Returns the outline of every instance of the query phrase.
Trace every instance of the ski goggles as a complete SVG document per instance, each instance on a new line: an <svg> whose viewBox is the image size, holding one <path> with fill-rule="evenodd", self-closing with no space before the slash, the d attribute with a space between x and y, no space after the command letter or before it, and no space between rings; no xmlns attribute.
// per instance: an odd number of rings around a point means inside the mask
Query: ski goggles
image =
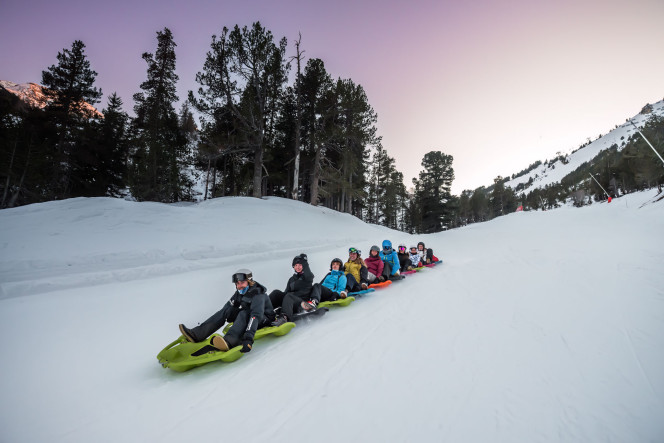
<svg viewBox="0 0 664 443"><path fill-rule="evenodd" d="M349 249L349 254L351 254L355 253L359 255L360 255L361 251L358 249L352 247L350 248Z"/></svg>
<svg viewBox="0 0 664 443"><path fill-rule="evenodd" d="M404 246L400 247L399 246L399 250L404 251L406 250L406 247L402 247Z"/></svg>
<svg viewBox="0 0 664 443"><path fill-rule="evenodd" d="M245 273L236 273L232 275L232 281L233 283L237 283L239 281L248 281L250 277L250 276Z"/></svg>

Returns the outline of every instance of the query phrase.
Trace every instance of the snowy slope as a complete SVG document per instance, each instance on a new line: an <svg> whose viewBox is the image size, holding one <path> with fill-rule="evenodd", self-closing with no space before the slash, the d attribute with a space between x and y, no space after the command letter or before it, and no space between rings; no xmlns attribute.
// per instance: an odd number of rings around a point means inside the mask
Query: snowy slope
<svg viewBox="0 0 664 443"><path fill-rule="evenodd" d="M546 165L542 164L528 173L507 182L504 185L515 188L520 184L528 183L532 177L534 182L524 190L526 191L541 188L554 183L559 183L564 177L572 172L585 162L590 161L602 151L607 149L615 144L621 149L635 131L631 123L627 121L614 129L607 134L598 138L586 146L567 156L567 164L557 160ZM637 127L642 128L647 120L653 115L664 116L664 101L660 101L652 105L653 109L652 114L638 114L631 119Z"/></svg>
<svg viewBox="0 0 664 443"><path fill-rule="evenodd" d="M284 289L293 254L307 252L317 279L323 278L332 257L345 257L349 245L365 250L387 238L408 243L421 239L363 223L350 216L282 199L225 198L195 205L177 206L106 199L74 199L0 211L0 319L2 342L0 441L43 442L319 441L552 442L610 441L623 442L661 441L664 431L664 279L660 268L664 258L664 201L653 203L653 192L632 195L580 209L517 213L464 228L422 237L445 262L312 322L298 325L287 337L259 340L252 352L233 364L216 363L181 374L160 368L154 356L178 334L177 323L196 324L218 309L234 291L229 275L237 268L251 267L257 280L271 289Z"/></svg>

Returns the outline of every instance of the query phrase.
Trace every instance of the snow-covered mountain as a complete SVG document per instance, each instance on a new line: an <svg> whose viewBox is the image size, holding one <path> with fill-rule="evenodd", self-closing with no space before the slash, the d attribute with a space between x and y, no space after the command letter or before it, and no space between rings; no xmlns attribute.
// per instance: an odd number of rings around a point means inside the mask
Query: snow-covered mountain
<svg viewBox="0 0 664 443"><path fill-rule="evenodd" d="M664 116L664 99L654 104L645 106L641 112L616 128L585 146L568 154L562 159L557 159L546 164L542 164L529 172L506 182L505 185L514 188L521 184L526 185L522 192L528 192L533 189L541 188L554 183L559 183L564 177L572 172L582 164L591 160L601 152L615 144L621 149L627 141L635 132L634 128L630 122L631 121L640 129L652 115ZM532 183L527 183L532 179Z"/></svg>
<svg viewBox="0 0 664 443"><path fill-rule="evenodd" d="M48 104L48 98L44 92L45 88L39 84L31 83L18 84L10 81L0 80L0 86L20 98L24 102L32 107L43 108ZM88 103L84 103L84 109L98 117L103 117L102 113L100 112L93 106Z"/></svg>
<svg viewBox="0 0 664 443"><path fill-rule="evenodd" d="M664 436L664 251L664 200L652 190L581 208L521 212L441 233L417 237L364 223L352 216L290 200L227 197L189 205L132 202L103 198L56 201L0 211L0 406L0 442L180 442L184 441L369 442L655 442ZM233 364L215 362L182 374L159 367L155 354L179 335L178 322L193 326L218 310L234 291L230 275L239 268L251 268L256 279L270 290L285 288L293 256L306 251L317 282L323 278L333 257L346 258L350 245L366 251L386 238L395 243L425 241L445 263L414 275L308 323L300 323L288 336L258 340L251 352Z"/></svg>

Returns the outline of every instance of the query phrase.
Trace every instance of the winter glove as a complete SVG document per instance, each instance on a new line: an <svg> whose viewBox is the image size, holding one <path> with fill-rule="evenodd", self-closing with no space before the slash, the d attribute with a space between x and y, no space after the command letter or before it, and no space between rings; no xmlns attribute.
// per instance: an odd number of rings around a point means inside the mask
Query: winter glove
<svg viewBox="0 0 664 443"><path fill-rule="evenodd" d="M250 352L252 348L253 340L253 339L249 333L245 333L243 336L242 341L242 347L241 352L244 353Z"/></svg>

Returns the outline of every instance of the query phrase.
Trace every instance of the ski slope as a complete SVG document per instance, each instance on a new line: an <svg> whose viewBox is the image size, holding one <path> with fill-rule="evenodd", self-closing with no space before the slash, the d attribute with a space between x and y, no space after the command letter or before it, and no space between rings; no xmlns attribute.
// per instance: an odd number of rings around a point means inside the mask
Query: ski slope
<svg viewBox="0 0 664 443"><path fill-rule="evenodd" d="M601 151L606 150L615 144L620 151L630 138L637 133L632 123L641 130L653 115L664 117L664 100L652 104L652 113L644 114L640 113L629 119L606 134L599 137L587 145L567 155L564 163L560 160L551 161L547 164L543 164L529 172L506 182L505 185L514 188L521 184L526 184L525 192L530 192L534 189L542 188L555 183L559 183L566 176L578 169L583 163L592 161ZM531 185L527 184L532 179Z"/></svg>
<svg viewBox="0 0 664 443"><path fill-rule="evenodd" d="M364 223L348 215L283 199L225 198L184 206L105 199L73 199L0 211L0 318L2 369L0 377L0 442L350 441L513 442L663 441L664 425L664 202L650 192L624 196L612 202L545 212L522 212L434 235L412 236ZM323 278L333 257L345 259L350 245L366 251L386 238L411 245L423 239L446 263L419 273L310 322L299 324L288 336L257 341L253 351L233 364L215 363L181 374L161 368L154 356L179 334L178 323L194 326L219 309L235 289L229 276L238 268L252 268L255 278L270 290L285 288L293 255L306 251L317 281Z"/></svg>

